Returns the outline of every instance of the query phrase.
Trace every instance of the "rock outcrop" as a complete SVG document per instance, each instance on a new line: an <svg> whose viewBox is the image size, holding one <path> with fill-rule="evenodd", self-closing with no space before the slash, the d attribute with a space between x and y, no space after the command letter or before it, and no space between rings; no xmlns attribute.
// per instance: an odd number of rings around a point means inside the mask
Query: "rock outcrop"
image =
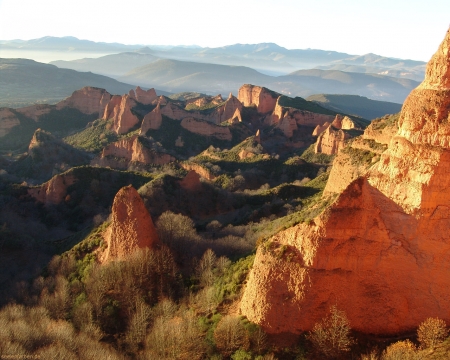
<svg viewBox="0 0 450 360"><path fill-rule="evenodd" d="M317 127L313 133L319 133L317 140L315 144L315 153L321 153L329 155L333 155L337 154L339 150L345 146L345 141L353 137L351 133L343 130L363 130L357 126L354 121L346 116L344 116L337 114L331 124L326 129L321 131L323 127Z"/></svg>
<svg viewBox="0 0 450 360"><path fill-rule="evenodd" d="M181 126L190 132L204 136L209 136L214 137L220 140L225 140L229 141L232 139L232 135L228 127L215 125L211 123L204 121L195 119L191 117L187 117L189 118L184 118L181 122Z"/></svg>
<svg viewBox="0 0 450 360"><path fill-rule="evenodd" d="M194 163L181 163L180 166L186 170L189 171L194 171L203 178L210 181L214 180L217 177L207 168L202 166L202 165Z"/></svg>
<svg viewBox="0 0 450 360"><path fill-rule="evenodd" d="M450 270L450 237L448 233L450 222L450 145L446 139L450 112L450 50L450 29L443 43L428 65L426 79L406 100L400 116L398 133L392 139L387 150L381 155L381 159L370 168L366 176L354 180L328 209L309 223L300 224L277 234L264 246L259 247L241 303L241 312L250 320L259 324L270 333L292 332L297 333L308 330L326 314L332 304L347 313L352 328L361 332L377 334L396 334L414 329L428 317L438 317L450 322L450 281L447 275Z"/></svg>
<svg viewBox="0 0 450 360"><path fill-rule="evenodd" d="M104 148L100 157L92 161L92 165L96 165L104 167L108 167L120 169L127 169L131 162L145 164L162 165L175 160L175 158L165 153L157 151L146 146L146 139L136 136L131 136L133 137L126 138L110 144Z"/></svg>
<svg viewBox="0 0 450 360"><path fill-rule="evenodd" d="M131 98L141 103L141 104L148 105L153 103L158 97L154 88L152 88L148 90L147 91L143 90L138 86L135 90L130 90L129 95Z"/></svg>
<svg viewBox="0 0 450 360"><path fill-rule="evenodd" d="M98 113L100 117L103 114L106 106L109 102L111 98L111 94L103 89L92 87L85 87L81 89L74 92L71 96L64 100L56 104L56 109L59 110L66 107L74 108L85 114L94 114Z"/></svg>
<svg viewBox="0 0 450 360"><path fill-rule="evenodd" d="M318 136L323 132L329 127L330 123L326 122L322 125L317 125L312 134L314 136Z"/></svg>
<svg viewBox="0 0 450 360"><path fill-rule="evenodd" d="M106 107L104 111L103 118L105 120L113 119L113 128L116 133L120 135L126 133L135 126L139 123L139 119L130 111L135 105L136 107L136 102L128 95L120 96L114 95L109 102Z"/></svg>
<svg viewBox="0 0 450 360"><path fill-rule="evenodd" d="M120 260L129 255L139 248L153 248L158 245L159 241L157 233L150 215L137 191L130 185L119 190L114 199L112 208L111 223L106 231L104 236L107 243L107 248L102 261Z"/></svg>
<svg viewBox="0 0 450 360"><path fill-rule="evenodd" d="M180 185L183 189L191 191L200 191L202 187L201 185L200 176L196 171L192 170L190 170L186 176L180 181Z"/></svg>
<svg viewBox="0 0 450 360"><path fill-rule="evenodd" d="M28 189L28 194L35 199L40 202L46 205L55 205L59 204L64 200L67 195L67 189L70 185L74 184L77 180L73 175L67 174L61 174L53 177L48 181L40 186Z"/></svg>
<svg viewBox="0 0 450 360"><path fill-rule="evenodd" d="M273 112L275 108L279 94L276 93L264 87L257 86L246 84L239 89L238 94L238 100L245 106L256 105L258 113L263 114Z"/></svg>
<svg viewBox="0 0 450 360"><path fill-rule="evenodd" d="M156 108L145 116L143 119L141 126L140 132L141 136L146 134L148 130L152 129L153 130L158 130L160 127L162 123L162 118L160 104L158 103Z"/></svg>
<svg viewBox="0 0 450 360"><path fill-rule="evenodd" d="M13 127L20 125L20 121L15 113L10 110L12 109L7 108L4 108L0 109L0 137L2 137L9 133Z"/></svg>
<svg viewBox="0 0 450 360"><path fill-rule="evenodd" d="M351 137L347 133L340 129L330 125L326 130L319 135L314 148L315 153L321 153L329 155L333 155L338 153L339 149L342 149L345 145L345 141Z"/></svg>

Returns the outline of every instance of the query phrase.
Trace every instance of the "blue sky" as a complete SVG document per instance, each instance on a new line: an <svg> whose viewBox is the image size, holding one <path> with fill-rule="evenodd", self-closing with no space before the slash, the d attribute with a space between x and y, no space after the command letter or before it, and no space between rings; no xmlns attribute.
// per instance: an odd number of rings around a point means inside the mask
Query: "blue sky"
<svg viewBox="0 0 450 360"><path fill-rule="evenodd" d="M0 0L0 40L29 39L45 36L74 36L95 41L118 42L129 44L182 45L196 44L202 46L216 47L237 43L250 43L273 42L288 48L311 48L340 51L359 55L371 52L386 56L427 61L436 50L450 24L450 0L379 0L375 1L325 0L260 0L256 1L236 0L217 1L199 0L174 0L170 1L138 0L129 1L61 0Z"/></svg>

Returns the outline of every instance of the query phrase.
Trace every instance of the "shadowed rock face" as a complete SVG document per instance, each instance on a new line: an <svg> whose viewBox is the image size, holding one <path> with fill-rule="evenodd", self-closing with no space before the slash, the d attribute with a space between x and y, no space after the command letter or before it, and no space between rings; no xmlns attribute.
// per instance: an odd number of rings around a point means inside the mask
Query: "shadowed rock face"
<svg viewBox="0 0 450 360"><path fill-rule="evenodd" d="M367 177L354 180L328 209L308 224L300 224L277 234L270 241L270 245L259 247L241 303L241 312L271 333L290 332L297 333L308 330L325 315L332 304L346 312L353 329L364 332L378 334L394 334L414 329L427 317L438 317L450 322L450 261L450 236L447 231L450 226L450 146L446 140L450 110L449 76L450 52L450 31L427 67L427 79L407 98L401 113L398 132L381 158L368 172Z"/></svg>
<svg viewBox="0 0 450 360"><path fill-rule="evenodd" d="M148 130L152 129L153 130L158 130L160 127L162 123L162 118L160 105L158 102L158 104L154 110L150 112L144 117L141 125L140 134L144 135L146 134Z"/></svg>
<svg viewBox="0 0 450 360"><path fill-rule="evenodd" d="M151 248L157 245L159 241L153 222L141 198L135 189L130 185L119 190L114 199L112 210L112 221L105 234L105 239L108 245L103 261L109 261L115 259L121 259L130 254L139 248Z"/></svg>

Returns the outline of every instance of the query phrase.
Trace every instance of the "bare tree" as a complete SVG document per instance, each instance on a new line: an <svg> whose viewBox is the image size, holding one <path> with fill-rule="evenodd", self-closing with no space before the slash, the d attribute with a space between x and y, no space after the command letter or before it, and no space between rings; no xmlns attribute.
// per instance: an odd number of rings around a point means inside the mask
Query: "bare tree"
<svg viewBox="0 0 450 360"><path fill-rule="evenodd" d="M354 341L350 335L350 327L348 319L345 312L338 310L334 304L330 309L330 314L314 325L313 330L309 333L308 337L316 350L328 358L335 358L341 355L341 354L349 351Z"/></svg>
<svg viewBox="0 0 450 360"><path fill-rule="evenodd" d="M241 348L249 348L249 341L248 334L240 319L238 316L226 315L219 322L214 332L214 339L217 347L221 353L225 356L229 356L237 350Z"/></svg>

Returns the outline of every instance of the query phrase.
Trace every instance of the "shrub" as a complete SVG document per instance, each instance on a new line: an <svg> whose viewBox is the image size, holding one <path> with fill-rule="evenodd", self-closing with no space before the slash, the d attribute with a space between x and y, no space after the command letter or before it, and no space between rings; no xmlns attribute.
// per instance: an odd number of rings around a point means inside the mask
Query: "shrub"
<svg viewBox="0 0 450 360"><path fill-rule="evenodd" d="M433 348L437 345L445 340L448 336L448 330L445 323L442 319L436 318L429 318L420 324L417 333L419 342L422 348Z"/></svg>
<svg viewBox="0 0 450 360"><path fill-rule="evenodd" d="M382 360L415 360L420 358L416 351L415 345L409 340L400 341L393 344L386 348L382 356Z"/></svg>
<svg viewBox="0 0 450 360"><path fill-rule="evenodd" d="M348 319L345 312L338 310L335 305L330 308L330 314L314 325L313 329L308 336L309 339L312 343L315 349L327 358L335 358L339 356L343 353L349 351L354 341L350 335L350 328Z"/></svg>

